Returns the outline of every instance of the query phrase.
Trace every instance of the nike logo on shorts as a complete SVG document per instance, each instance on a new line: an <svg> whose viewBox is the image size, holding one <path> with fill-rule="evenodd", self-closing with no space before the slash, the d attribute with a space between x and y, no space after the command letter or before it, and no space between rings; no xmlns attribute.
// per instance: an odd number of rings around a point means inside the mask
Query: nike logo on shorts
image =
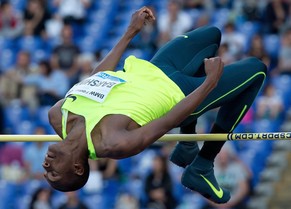
<svg viewBox="0 0 291 209"><path fill-rule="evenodd" d="M181 37L188 38L188 36L186 35L179 35L176 37Z"/></svg>

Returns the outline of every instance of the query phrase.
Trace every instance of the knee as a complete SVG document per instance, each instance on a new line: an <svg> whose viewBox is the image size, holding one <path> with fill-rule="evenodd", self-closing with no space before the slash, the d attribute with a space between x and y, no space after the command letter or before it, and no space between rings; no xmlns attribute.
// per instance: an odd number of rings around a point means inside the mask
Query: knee
<svg viewBox="0 0 291 209"><path fill-rule="evenodd" d="M215 42L220 44L221 38L222 34L221 36L221 32L220 29L214 26L207 26L208 33L214 38Z"/></svg>
<svg viewBox="0 0 291 209"><path fill-rule="evenodd" d="M202 36L202 38L209 40L207 41L213 42L219 45L221 40L221 33L220 29L214 26L204 26L200 28L197 29L200 30L202 33L203 38Z"/></svg>
<svg viewBox="0 0 291 209"><path fill-rule="evenodd" d="M253 68L255 71L265 73L263 74L267 75L267 66L259 59L255 57L251 57L247 58L249 63L250 63Z"/></svg>

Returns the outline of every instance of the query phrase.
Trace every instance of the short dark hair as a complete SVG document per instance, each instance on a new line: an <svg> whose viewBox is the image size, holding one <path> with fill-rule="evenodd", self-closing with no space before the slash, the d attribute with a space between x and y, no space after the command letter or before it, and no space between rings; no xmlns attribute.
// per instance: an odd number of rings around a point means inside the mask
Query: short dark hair
<svg viewBox="0 0 291 209"><path fill-rule="evenodd" d="M5 1L0 2L0 9L3 9L5 6L10 5L10 2L7 0L3 0Z"/></svg>
<svg viewBox="0 0 291 209"><path fill-rule="evenodd" d="M83 165L84 167L84 171L83 175L78 175L74 173L69 176L66 176L61 180L54 182L49 181L49 184L55 189L62 192L66 192L75 191L81 189L87 182L89 177L90 171L89 163L87 162L86 161Z"/></svg>
<svg viewBox="0 0 291 209"><path fill-rule="evenodd" d="M46 69L46 73L45 71L46 76L49 76L53 70L50 64L47 60L42 60L39 62L39 66L41 66L41 65L45 67Z"/></svg>

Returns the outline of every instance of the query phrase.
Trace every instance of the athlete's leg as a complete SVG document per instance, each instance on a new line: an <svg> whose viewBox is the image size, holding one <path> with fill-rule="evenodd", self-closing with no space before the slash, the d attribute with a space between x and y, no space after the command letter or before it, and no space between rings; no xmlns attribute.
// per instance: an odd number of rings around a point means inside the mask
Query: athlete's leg
<svg viewBox="0 0 291 209"><path fill-rule="evenodd" d="M198 117L206 111L213 108L220 107L217 118L211 132L216 133L230 133L236 127L252 104L262 85L266 75L266 66L256 58L250 58L225 67L223 74L217 86L202 103L192 115L192 117ZM214 159L220 150L224 143L225 142L205 142L197 157L193 156L193 161L184 171L182 179L182 184L187 187L200 193L206 197L218 203L223 203L229 200L230 196L226 190L220 188L214 176L213 165ZM193 88L198 84L196 80L193 84Z"/></svg>
<svg viewBox="0 0 291 209"><path fill-rule="evenodd" d="M197 142L187 141L180 141L179 144L178 142L170 155L170 161L181 167L185 167L190 164L193 160L193 157L197 155L200 150L198 146ZM180 127L180 134L196 134L196 128L197 120L195 119L185 125Z"/></svg>
<svg viewBox="0 0 291 209"><path fill-rule="evenodd" d="M221 33L219 29L215 27L211 26L206 26L194 30L189 32L184 35L179 36L165 44L154 56L151 60L151 64L152 63L161 69L164 73L170 77L173 73L180 72L187 75L193 76L197 73L206 75L203 71L204 63L204 58L209 58L215 56L219 47L221 38Z"/></svg>
<svg viewBox="0 0 291 209"><path fill-rule="evenodd" d="M176 72L191 76L205 76L204 67L204 58L214 57L219 47L221 38L221 32L217 27L205 26L197 29L180 36L169 42L158 51L151 61L154 64L162 70L170 77L175 77ZM178 142L170 157L171 161L180 166L185 166L192 162L192 156L198 154L199 148L196 142ZM187 120L181 127L180 134L194 134L195 132L196 121L188 123ZM187 87L186 83L181 82L177 83L181 89L186 89ZM183 92L187 94L189 92Z"/></svg>
<svg viewBox="0 0 291 209"><path fill-rule="evenodd" d="M152 63L156 65L160 68L181 88L185 95L187 95L196 89L204 81L204 77L196 78L184 75L203 75L203 61L205 57L210 57L215 55L216 50L215 47L219 45L220 37L220 32L216 29L212 28L212 33L205 33L196 40L197 45L187 43L187 37L180 37L169 43L161 50L157 54L152 60ZM221 106L233 100L245 91L248 86L256 81L259 76L254 73L256 70L260 71L264 71L265 67L255 59L250 59L225 68L225 72L218 86L198 108L193 114L194 119L196 119L206 111L215 107ZM183 176L182 183L191 189L197 191L218 203L225 202L230 198L229 193L224 190L222 196L218 197L213 190L209 189L209 185L207 185L201 175L204 175L217 189L218 185L214 176L213 169L213 161L205 158L203 158L203 151L202 151L196 159L190 166L188 166ZM246 105L245 111L241 112L242 108L237 106L236 110L240 110L240 119L234 110L228 114L233 115L236 121L232 120L227 124L231 124L234 128L250 106ZM230 132L226 127L221 127L217 119L217 123L212 130L212 132ZM216 30L216 34L213 39L201 48L205 40L210 40L205 35L215 34ZM254 97L249 97L249 101L242 101L242 103L248 104L253 102ZM235 67L234 72L234 78L231 73L227 76L226 72ZM223 144L214 144L212 143L218 152ZM207 150L207 142L202 150ZM186 165L191 161L187 156L187 160ZM191 51L185 53L185 49L189 49ZM194 45L198 50L197 52L195 50ZM202 49L203 53L198 54ZM262 82L259 82L259 88ZM195 157L196 153L191 155ZM225 86L228 81L229 85ZM181 43L181 48L178 47ZM250 89L255 88L255 85ZM212 54L210 56L206 53Z"/></svg>
<svg viewBox="0 0 291 209"><path fill-rule="evenodd" d="M205 112L209 110L217 107L221 107L216 120L216 124L224 130L230 132L236 127L245 114L252 104L258 93L261 87L266 76L266 67L258 58L252 57L237 62L233 64L226 66L222 75L216 87L199 106L191 115L195 116L197 118ZM196 89L197 81L194 77L193 88Z"/></svg>

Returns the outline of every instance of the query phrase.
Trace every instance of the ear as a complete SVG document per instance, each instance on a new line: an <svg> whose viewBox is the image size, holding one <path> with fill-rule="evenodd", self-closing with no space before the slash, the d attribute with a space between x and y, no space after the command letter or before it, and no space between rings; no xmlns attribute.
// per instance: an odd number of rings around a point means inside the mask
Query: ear
<svg viewBox="0 0 291 209"><path fill-rule="evenodd" d="M80 176L84 174L84 169L83 165L79 163L75 163L74 166L74 173Z"/></svg>

